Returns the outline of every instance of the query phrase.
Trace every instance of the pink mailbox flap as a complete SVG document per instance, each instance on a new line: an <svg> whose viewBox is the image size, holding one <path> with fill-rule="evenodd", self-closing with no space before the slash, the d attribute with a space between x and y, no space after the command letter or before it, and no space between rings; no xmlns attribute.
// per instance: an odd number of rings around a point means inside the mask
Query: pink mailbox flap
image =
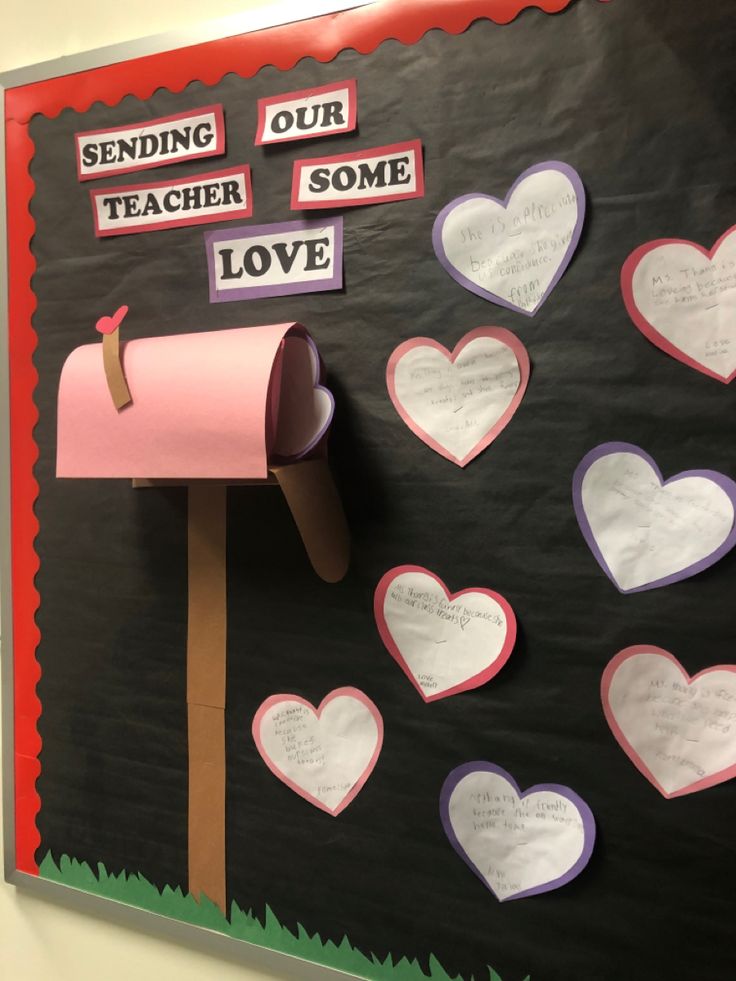
<svg viewBox="0 0 736 981"><path fill-rule="evenodd" d="M122 345L122 363L133 402L118 412L107 386L100 344L79 346L68 357L61 374L58 407L57 476L192 479L245 479L267 477L271 443L278 442L280 459L304 456L322 437L332 418L332 396L319 385L319 356L311 339L300 325L291 323L130 340Z"/></svg>

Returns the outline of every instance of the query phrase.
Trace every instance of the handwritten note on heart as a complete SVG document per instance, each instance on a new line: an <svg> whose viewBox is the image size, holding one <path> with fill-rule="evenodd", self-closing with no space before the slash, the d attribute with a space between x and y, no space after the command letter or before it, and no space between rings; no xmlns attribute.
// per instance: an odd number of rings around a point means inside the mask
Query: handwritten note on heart
<svg viewBox="0 0 736 981"><path fill-rule="evenodd" d="M515 181L504 200L480 193L467 194L452 200L438 215L433 226L433 246L438 259L453 279L475 294L510 309L532 316L546 299L565 271L579 242L585 213L585 194L581 179L573 167L558 161L546 161L528 168Z"/></svg>
<svg viewBox="0 0 736 981"><path fill-rule="evenodd" d="M469 867L501 902L547 892L568 883L580 873L589 861L595 841L595 821L588 805L568 787L552 784L535 785L522 793L513 778L499 766L483 761L465 763L453 770L446 779L440 794L440 816L450 843Z"/></svg>
<svg viewBox="0 0 736 981"><path fill-rule="evenodd" d="M665 482L654 461L639 447L626 443L606 443L597 447L586 455L576 469L573 480L573 500L578 521L585 538L599 564L622 593L635 592L667 585L694 575L718 561L735 545L736 483L725 475L709 470L693 470L678 474Z"/></svg>
<svg viewBox="0 0 736 981"><path fill-rule="evenodd" d="M335 817L354 800L372 772L381 750L383 738L383 721L377 707L363 692L349 686L334 690L325 697L318 708L299 696L286 694L272 695L259 708L253 720L252 731L257 748L269 769L284 783L303 798Z"/></svg>
<svg viewBox="0 0 736 981"><path fill-rule="evenodd" d="M398 413L410 429L424 442L442 456L461 467L465 466L492 442L506 426L516 411L526 390L530 370L529 357L523 345L510 331L496 327L479 327L462 337L451 353L442 345L427 337L412 338L400 344L389 358L386 377L390 397Z"/></svg>
<svg viewBox="0 0 736 981"><path fill-rule="evenodd" d="M721 665L709 668L691 678L673 655L658 647L636 645L620 651L605 668L601 685L601 696L605 716L618 743L643 775L668 799L708 788L736 776L736 665Z"/></svg>
<svg viewBox="0 0 736 981"><path fill-rule="evenodd" d="M484 588L468 588L451 595L440 578L421 566L404 565L389 570L378 583L374 598L374 612L380 635L389 652L401 667L425 701L429 702L483 685L500 671L512 651L516 635L516 620L510 605L501 595Z"/></svg>
<svg viewBox="0 0 736 981"><path fill-rule="evenodd" d="M621 288L628 313L639 330L655 345L678 360L713 378L728 384L736 375L736 225L725 232L710 250L688 240L662 239L649 242L636 249L625 261L621 274Z"/></svg>

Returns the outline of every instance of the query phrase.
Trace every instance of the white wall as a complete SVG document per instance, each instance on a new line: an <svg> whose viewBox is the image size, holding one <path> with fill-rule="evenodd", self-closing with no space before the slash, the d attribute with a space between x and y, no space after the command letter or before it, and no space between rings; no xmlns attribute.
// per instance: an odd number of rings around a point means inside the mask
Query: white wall
<svg viewBox="0 0 736 981"><path fill-rule="evenodd" d="M200 981L215 978L219 981L264 981L278 976L254 971L37 900L0 880L0 978L4 981L165 981ZM31 64L161 32L185 29L205 19L226 17L249 9L275 7L271 0L118 0L0 0L0 73ZM291 6L303 16L307 13L312 0L295 0ZM300 976L297 963L278 977L292 981Z"/></svg>

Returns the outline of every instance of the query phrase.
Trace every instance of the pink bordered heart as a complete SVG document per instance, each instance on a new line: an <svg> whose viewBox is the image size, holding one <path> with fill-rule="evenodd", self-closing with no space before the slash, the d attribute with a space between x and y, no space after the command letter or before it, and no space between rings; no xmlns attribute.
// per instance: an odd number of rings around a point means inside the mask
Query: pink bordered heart
<svg viewBox="0 0 736 981"><path fill-rule="evenodd" d="M516 639L516 619L510 604L499 594L485 588L471 587L451 594L443 581L431 571L420 566L402 565L389 570L381 579L374 594L374 613L379 634L388 651L410 680L425 702L430 702L481 686L493 678L508 660Z"/></svg>
<svg viewBox="0 0 736 981"><path fill-rule="evenodd" d="M344 687L331 691L316 708L307 700L295 694L277 694L266 699L256 712L252 725L252 733L258 751L271 772L294 792L321 810L336 816L352 802L368 780L377 762L383 743L383 722L379 710L367 695L354 687Z"/></svg>
<svg viewBox="0 0 736 981"><path fill-rule="evenodd" d="M626 308L634 324L649 341L672 357L706 375L727 384L736 377L736 225L723 233L711 249L684 239L664 238L648 242L635 249L626 260L621 270L621 288Z"/></svg>
<svg viewBox="0 0 736 981"><path fill-rule="evenodd" d="M127 314L129 309L127 305L123 305L117 309L112 316L101 316L96 323L96 330L103 335L112 334L117 330Z"/></svg>
<svg viewBox="0 0 736 981"><path fill-rule="evenodd" d="M395 408L410 430L436 452L462 468L492 443L513 417L525 393L530 373L530 361L525 347L513 333L501 327L479 327L464 335L451 352L434 339L422 337L409 339L398 346L389 358L386 375L388 391Z"/></svg>
<svg viewBox="0 0 736 981"><path fill-rule="evenodd" d="M601 697L604 714L615 738L634 765L665 798L674 798L709 788L736 776L736 664L712 666L691 676L670 652L655 646L635 645L618 652L607 666L601 680Z"/></svg>

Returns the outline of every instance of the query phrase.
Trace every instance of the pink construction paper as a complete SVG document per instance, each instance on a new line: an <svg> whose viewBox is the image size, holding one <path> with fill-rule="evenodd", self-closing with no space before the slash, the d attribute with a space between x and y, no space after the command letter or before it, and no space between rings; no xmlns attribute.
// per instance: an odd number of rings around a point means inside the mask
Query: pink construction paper
<svg viewBox="0 0 736 981"><path fill-rule="evenodd" d="M255 714L252 725L252 734L258 750L264 761L273 774L294 792L321 810L334 816L340 814L356 797L372 773L381 751L383 742L383 719L377 707L365 693L353 687L348 686L333 690L323 699L316 709L312 703L299 696L288 694L279 694L271 696L264 701ZM352 697L363 704L374 718L377 728L377 738L375 750L363 773L336 807L331 809L285 775L268 755L261 738L261 722L265 714L272 708L282 702L296 702L306 707L319 718L328 704L340 696Z"/></svg>
<svg viewBox="0 0 736 981"><path fill-rule="evenodd" d="M277 405L271 406L272 374L280 347L290 332L306 334L299 324L288 323L272 325L132 340L123 343L121 357L133 403L118 413L108 391L103 367L101 343L80 346L70 354L61 373L58 408L57 477L102 477L194 479L200 478L227 479L265 478L268 473L268 451Z"/></svg>
<svg viewBox="0 0 736 981"><path fill-rule="evenodd" d="M516 617L508 601L501 595L489 589L480 587L468 587L453 593L448 590L444 582L433 572L421 566L407 564L395 567L386 572L377 585L374 596L374 614L378 631L387 650L402 669L424 701L428 703L479 687L493 678L501 669L508 659L514 646L517 630ZM449 603L453 603L469 593L481 593L491 598L501 607L506 621L506 635L501 651L487 667L450 688L434 694L427 695L416 678L414 673L402 654L387 624L384 612L384 606L386 594L394 581L404 573L420 573L433 579L440 587Z"/></svg>
<svg viewBox="0 0 736 981"><path fill-rule="evenodd" d="M633 291L633 278L636 270L643 258L649 253L665 245L683 245L691 247L711 262L722 244L736 233L736 224L722 234L710 250L690 240L673 238L662 238L645 243L634 250L625 261L621 271L620 283L624 302L628 313L635 325L648 340L667 354L694 369L725 384L730 383L736 376L736 369L725 377L712 370L700 361L686 353L661 334L657 328L647 320L637 307Z"/></svg>
<svg viewBox="0 0 736 981"><path fill-rule="evenodd" d="M422 337L411 338L398 346L390 356L387 367L386 380L391 399L398 413L412 432L439 454L459 466L464 467L494 441L513 417L525 393L530 373L530 360L525 347L513 333L502 327L478 327L462 337L451 353L440 343L430 338ZM437 350L453 363L469 343L479 337L491 337L503 343L513 351L519 368L520 382L516 392L508 407L501 417L461 460L421 428L398 399L395 382L395 373L397 364L406 352L417 347L428 346Z"/></svg>
<svg viewBox="0 0 736 981"><path fill-rule="evenodd" d="M655 654L672 663L682 675L684 686L688 686L715 671L726 671L736 674L736 664L718 665L707 668L691 677L673 654L663 649L652 645L633 645L618 652L607 665L602 676L601 685L601 697L604 714L614 736L621 747L634 765L651 784L667 799L671 799L706 789L736 777L736 760L728 767L695 780L689 785L670 793L662 787L640 755L631 744L615 718L609 700L609 693L613 679L619 667L632 656L643 654Z"/></svg>

